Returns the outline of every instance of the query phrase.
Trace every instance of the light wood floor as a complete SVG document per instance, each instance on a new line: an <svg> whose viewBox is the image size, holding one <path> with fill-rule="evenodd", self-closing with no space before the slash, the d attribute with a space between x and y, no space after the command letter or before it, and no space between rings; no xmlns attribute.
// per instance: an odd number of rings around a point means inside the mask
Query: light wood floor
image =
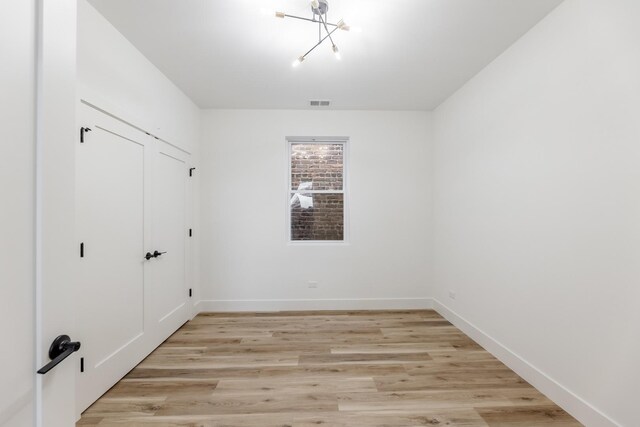
<svg viewBox="0 0 640 427"><path fill-rule="evenodd" d="M77 425L251 427L404 427L427 426L580 426L578 422L435 312L425 311L311 312L201 314L186 324L87 410Z"/></svg>

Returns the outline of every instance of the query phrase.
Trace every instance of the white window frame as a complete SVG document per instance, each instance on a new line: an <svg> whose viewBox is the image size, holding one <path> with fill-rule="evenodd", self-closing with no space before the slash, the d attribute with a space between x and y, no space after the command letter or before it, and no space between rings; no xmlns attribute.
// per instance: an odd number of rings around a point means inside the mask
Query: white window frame
<svg viewBox="0 0 640 427"><path fill-rule="evenodd" d="M286 240L289 245L311 246L322 245L349 245L349 202L348 181L349 137L307 137L291 136L286 138L287 184L286 201ZM290 202L292 195L297 193L312 194L343 194L343 240L292 240L291 231L291 209ZM343 181L342 190L293 190L291 187L291 157L293 144L316 144L320 145L331 144L341 144L343 147Z"/></svg>

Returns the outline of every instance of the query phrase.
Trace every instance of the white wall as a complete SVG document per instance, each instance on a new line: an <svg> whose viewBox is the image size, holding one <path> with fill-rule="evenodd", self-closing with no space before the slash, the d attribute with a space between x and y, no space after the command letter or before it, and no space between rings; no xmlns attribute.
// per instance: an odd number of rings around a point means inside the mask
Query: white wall
<svg viewBox="0 0 640 427"><path fill-rule="evenodd" d="M115 114L122 116L144 130L190 152L194 152L199 147L199 108L148 60L92 6L85 0L79 0L78 9L78 79L80 96Z"/></svg>
<svg viewBox="0 0 640 427"><path fill-rule="evenodd" d="M384 308L425 305L431 266L431 179L431 137L430 112L409 112L208 110L203 113L203 134L201 178L202 265L203 309L259 309ZM349 184L350 244L342 246L301 246L287 245L285 225L287 179L286 136L349 136ZM307 288L308 280L319 281L318 289Z"/></svg>
<svg viewBox="0 0 640 427"><path fill-rule="evenodd" d="M35 1L12 0L3 3L0 18L0 101L0 191L2 198L0 213L0 323L4 341L10 344L11 350L0 353L0 426L24 427L33 425L34 373L35 360L34 356L34 292L35 186L35 31Z"/></svg>
<svg viewBox="0 0 640 427"><path fill-rule="evenodd" d="M435 111L435 202L436 298L550 378L540 378L539 385L590 426L610 424L579 397L623 426L638 426L638 385L640 381L640 309L640 96L640 3L634 0L568 0ZM455 291L456 299L449 299L449 290Z"/></svg>

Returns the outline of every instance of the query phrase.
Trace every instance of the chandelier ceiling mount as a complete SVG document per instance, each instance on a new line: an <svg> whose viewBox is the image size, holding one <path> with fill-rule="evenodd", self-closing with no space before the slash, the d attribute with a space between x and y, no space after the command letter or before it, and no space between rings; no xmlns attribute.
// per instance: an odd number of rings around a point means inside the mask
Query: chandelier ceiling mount
<svg viewBox="0 0 640 427"><path fill-rule="evenodd" d="M329 8L328 2L327 0L318 0L315 2L311 1L311 9L314 14L314 15L323 16L324 16L326 20L326 16Z"/></svg>

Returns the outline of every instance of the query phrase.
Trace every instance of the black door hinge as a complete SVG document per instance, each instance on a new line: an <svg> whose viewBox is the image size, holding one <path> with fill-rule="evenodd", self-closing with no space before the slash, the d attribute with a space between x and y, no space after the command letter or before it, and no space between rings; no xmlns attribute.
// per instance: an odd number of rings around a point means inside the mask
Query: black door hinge
<svg viewBox="0 0 640 427"><path fill-rule="evenodd" d="M189 237L192 237L192 229L189 229Z"/></svg>
<svg viewBox="0 0 640 427"><path fill-rule="evenodd" d="M84 242L80 243L80 257L83 258L84 256L84 243L82 243Z"/></svg>
<svg viewBox="0 0 640 427"><path fill-rule="evenodd" d="M80 360L80 372L84 372L84 357L81 357Z"/></svg>
<svg viewBox="0 0 640 427"><path fill-rule="evenodd" d="M85 127L81 127L80 130L80 143L84 143L84 136L85 132L89 132L93 130L92 129Z"/></svg>
<svg viewBox="0 0 640 427"><path fill-rule="evenodd" d="M190 177L193 176L193 171L197 168L193 167L189 169L189 175Z"/></svg>
<svg viewBox="0 0 640 427"><path fill-rule="evenodd" d="M190 287L189 292L189 297L192 297L192 290Z"/></svg>

